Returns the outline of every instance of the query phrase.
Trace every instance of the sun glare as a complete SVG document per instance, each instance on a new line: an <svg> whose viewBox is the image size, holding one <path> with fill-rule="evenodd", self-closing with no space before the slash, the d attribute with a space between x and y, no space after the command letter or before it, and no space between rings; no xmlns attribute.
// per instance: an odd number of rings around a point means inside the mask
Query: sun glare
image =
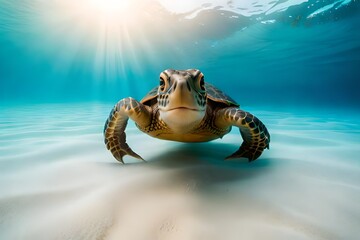
<svg viewBox="0 0 360 240"><path fill-rule="evenodd" d="M102 17L114 20L117 18L121 18L126 20L126 17L130 16L129 12L131 12L131 0L90 0L89 5L94 8L94 10L98 11L98 14L102 15Z"/></svg>
<svg viewBox="0 0 360 240"><path fill-rule="evenodd" d="M156 31L159 27L153 23L157 17L153 10L155 6L153 0L57 0L55 5L50 5L54 11L43 11L48 13L47 18L53 21L43 21L47 24L49 31L55 32L69 46L67 50L59 53L65 57L60 57L62 66L69 66L78 54L80 49L84 55L88 56L87 61L96 80L95 83L105 81L110 83L116 81L121 81L125 86L128 73L135 72L141 74L142 69L141 65L144 60L154 63L151 42L152 36L157 36ZM57 33L57 31L61 31L61 34Z"/></svg>
<svg viewBox="0 0 360 240"><path fill-rule="evenodd" d="M58 2L58 7L56 8L56 17L60 20L57 24L64 24L62 29L69 29L63 36L66 39L72 39L74 48L72 52L77 52L79 45L75 43L82 41L89 46L87 54L93 56L93 71L95 78L103 81L119 79L119 76L124 76L127 70L125 66L126 65L136 69L140 69L138 49L147 44L145 43L140 36L147 21L143 20L147 10L146 5L150 0L80 0L76 1L70 0L63 0ZM51 29L60 29L60 25L56 26L52 26ZM71 31L70 29L76 29L76 31Z"/></svg>
<svg viewBox="0 0 360 240"><path fill-rule="evenodd" d="M129 0L91 0L90 4L94 5L94 6L99 8L99 9L109 13L111 13L118 10L121 10L129 6Z"/></svg>
<svg viewBox="0 0 360 240"><path fill-rule="evenodd" d="M127 22L131 20L132 22L132 12L136 11L136 7L134 3L137 1L125 0L88 0L88 6L89 10L95 14L100 20L104 21L108 24L118 23L122 24Z"/></svg>

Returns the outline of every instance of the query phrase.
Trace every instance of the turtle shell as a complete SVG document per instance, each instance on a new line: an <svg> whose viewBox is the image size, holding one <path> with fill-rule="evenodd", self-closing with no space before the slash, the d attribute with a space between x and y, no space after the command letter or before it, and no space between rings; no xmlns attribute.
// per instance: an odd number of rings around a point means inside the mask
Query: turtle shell
<svg viewBox="0 0 360 240"><path fill-rule="evenodd" d="M158 89L159 87L157 86L155 87L150 91L147 94L140 102L146 105L152 106L150 105L152 105L157 101Z"/></svg>
<svg viewBox="0 0 360 240"><path fill-rule="evenodd" d="M222 91L211 84L207 83L205 83L205 89L207 93L207 98L215 102L218 102L223 103L229 106L235 106L239 107L240 105L234 100L229 96Z"/></svg>
<svg viewBox="0 0 360 240"><path fill-rule="evenodd" d="M239 107L240 105L234 100L229 96L211 84L207 83L205 83L205 89L207 93L207 98L215 102L219 102L225 104L229 106L235 106ZM158 87L159 86L155 87L149 92L147 94L140 102L142 103L150 106L157 102L157 98L156 100L158 93Z"/></svg>

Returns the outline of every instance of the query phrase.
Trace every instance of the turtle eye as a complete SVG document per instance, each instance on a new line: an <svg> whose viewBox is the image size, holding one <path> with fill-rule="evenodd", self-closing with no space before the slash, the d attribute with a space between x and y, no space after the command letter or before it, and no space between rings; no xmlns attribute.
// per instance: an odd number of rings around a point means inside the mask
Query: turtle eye
<svg viewBox="0 0 360 240"><path fill-rule="evenodd" d="M165 80L161 77L160 76L159 87L160 91L164 91L165 87Z"/></svg>
<svg viewBox="0 0 360 240"><path fill-rule="evenodd" d="M205 87L204 76L202 76L200 80L200 86L201 90L205 91Z"/></svg>

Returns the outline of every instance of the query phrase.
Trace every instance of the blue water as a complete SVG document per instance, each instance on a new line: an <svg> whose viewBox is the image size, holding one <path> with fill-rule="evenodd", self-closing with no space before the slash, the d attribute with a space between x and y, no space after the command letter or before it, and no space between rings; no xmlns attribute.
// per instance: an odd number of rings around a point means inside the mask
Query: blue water
<svg viewBox="0 0 360 240"><path fill-rule="evenodd" d="M356 0L300 0L198 1L139 0L133 1L59 0L0 0L0 239L210 239L357 239L360 214L360 147L360 3ZM102 132L105 121L112 107L118 100L130 96L139 100L158 83L160 72L168 68L179 69L198 68L205 74L205 80L217 86L238 102L242 107L262 120L271 134L270 150L266 150L258 160L249 164L244 160L223 161L224 157L235 151L242 141L236 128L222 139L208 143L187 144L157 140L143 134L130 121L126 131L129 145L149 162L145 163L125 156L125 165L118 164L104 146Z"/></svg>
<svg viewBox="0 0 360 240"><path fill-rule="evenodd" d="M86 4L86 0L74 5L66 1L17 1L1 0L0 17L0 97L2 101L50 102L87 101L116 101L121 98L129 96L140 98L150 89L158 83L158 76L161 71L168 68L180 69L197 68L204 72L206 80L222 88L237 100L240 104L249 105L259 104L282 105L288 103L292 105L322 105L358 108L360 100L359 93L360 38L359 1L304 1L296 6L290 1L272 1L271 8L267 5L268 1L256 1L252 4L247 4L237 1L226 3L219 7L214 3L196 14L182 13L176 14L155 2L143 8L137 6L136 22L115 25L112 21L97 25L96 20L104 20L95 13L90 17L77 9ZM116 17L114 21L127 21ZM240 11L241 7L249 9Z"/></svg>

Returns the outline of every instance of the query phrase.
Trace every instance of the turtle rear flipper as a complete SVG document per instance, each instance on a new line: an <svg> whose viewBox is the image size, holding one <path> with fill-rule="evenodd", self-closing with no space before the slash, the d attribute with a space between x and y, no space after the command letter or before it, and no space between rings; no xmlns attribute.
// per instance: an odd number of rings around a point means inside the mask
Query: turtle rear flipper
<svg viewBox="0 0 360 240"><path fill-rule="evenodd" d="M143 158L137 154L130 148L126 142L126 135L125 131L127 123L129 117L139 125L142 126L146 126L150 123L151 119L151 111L144 105L132 98L124 98L117 103L112 110L105 124L104 129L104 141L108 150L110 150L112 154L119 162L124 163L122 158L126 155L129 155L139 159L143 160Z"/></svg>

